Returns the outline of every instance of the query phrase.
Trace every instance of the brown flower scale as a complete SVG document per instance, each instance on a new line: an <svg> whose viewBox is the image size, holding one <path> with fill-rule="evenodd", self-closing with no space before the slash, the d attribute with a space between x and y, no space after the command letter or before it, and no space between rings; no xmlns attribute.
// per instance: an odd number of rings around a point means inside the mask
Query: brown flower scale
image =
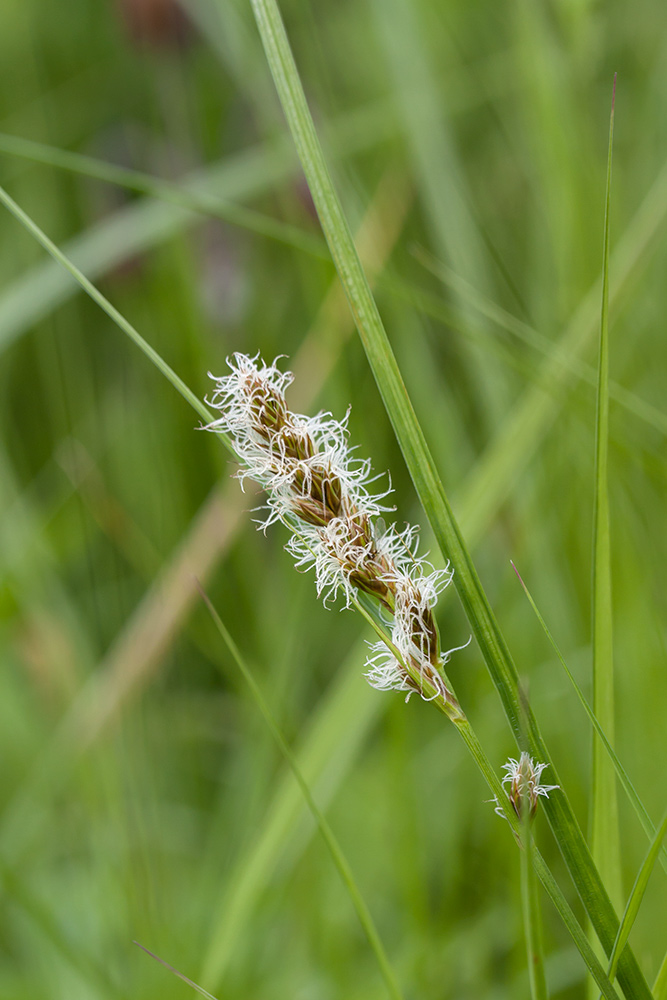
<svg viewBox="0 0 667 1000"><path fill-rule="evenodd" d="M437 700L450 714L459 707L440 674L441 655L439 638L433 615L415 582L405 577L378 549L371 519L348 496L339 477L324 456L319 460L320 453L311 436L295 421L282 393L254 370L247 373L243 384L254 439L266 452L270 473L282 475L289 484L292 511L300 521L317 529L322 546L340 563L341 574L355 587L377 600L383 609L393 615L400 600L420 609L420 614L412 617L410 637L420 656L410 657L410 669L399 662L407 688L431 700ZM338 518L338 544L333 545L324 528ZM404 594L399 598L398 589L400 579Z"/></svg>

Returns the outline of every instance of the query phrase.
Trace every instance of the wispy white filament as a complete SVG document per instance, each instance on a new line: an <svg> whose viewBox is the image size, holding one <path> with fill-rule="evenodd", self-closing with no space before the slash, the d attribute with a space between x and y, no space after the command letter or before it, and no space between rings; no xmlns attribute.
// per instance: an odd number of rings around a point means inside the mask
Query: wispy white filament
<svg viewBox="0 0 667 1000"><path fill-rule="evenodd" d="M534 762L532 758L523 750L518 761L510 757L503 767L506 773L502 780L502 784L516 785L520 786L520 791L531 796L539 796L548 797L550 791L558 789L559 785L541 785L541 773L548 767L549 763Z"/></svg>
<svg viewBox="0 0 667 1000"><path fill-rule="evenodd" d="M541 774L548 767L548 763L535 762L527 752L522 751L519 760L510 757L503 767L505 774L502 780L503 785L509 785L508 796L517 814L521 815L521 804L526 801L532 815L536 810L539 797L548 798L551 791L557 790L560 786L556 785L541 785ZM504 810L495 798L495 812L505 819Z"/></svg>
<svg viewBox="0 0 667 1000"><path fill-rule="evenodd" d="M357 597L359 588L377 596L391 629L392 650L384 641L373 644L366 663L368 683L382 690L395 689L410 694L419 689L423 698L449 698L445 683L438 672L454 650L441 654L431 611L453 575L449 568L437 571L425 557L418 554L418 529L413 526L383 528L377 518L388 509L383 502L391 491L371 492L372 474L370 459L358 459L348 445L348 414L338 422L327 412L310 417L288 411L283 395L293 380L292 372L281 372L275 363L268 365L259 358L236 354L227 362L231 373L215 380L215 392L207 402L222 414L206 429L229 433L243 466L237 474L241 482L249 476L269 493L263 527L279 519L294 531L286 547L300 570L314 570L317 591L325 604L340 594L348 607Z"/></svg>

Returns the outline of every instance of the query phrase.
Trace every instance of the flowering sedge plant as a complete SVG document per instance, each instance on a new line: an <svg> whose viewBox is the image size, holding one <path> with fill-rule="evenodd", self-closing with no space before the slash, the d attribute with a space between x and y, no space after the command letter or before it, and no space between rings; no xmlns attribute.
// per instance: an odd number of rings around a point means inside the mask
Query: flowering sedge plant
<svg viewBox="0 0 667 1000"><path fill-rule="evenodd" d="M356 458L348 443L347 416L339 422L326 412L310 417L290 411L284 395L294 376L260 360L238 353L228 360L230 374L215 379L216 389L208 403L222 414L206 428L228 434L243 465L237 474L239 479L252 478L268 492L263 528L279 520L293 532L286 546L299 569L314 569L317 591L326 603L340 594L347 605L362 606L371 597L378 612L376 630L384 637L372 645L366 664L368 682L377 689L405 691L407 700L413 692L434 703L453 719L463 715L443 673L453 649L443 653L433 612L438 596L452 580L450 569L436 570L418 551L418 529L411 525L399 530L395 525L385 528L380 516L389 509L382 503L390 491L373 495L370 459Z"/></svg>

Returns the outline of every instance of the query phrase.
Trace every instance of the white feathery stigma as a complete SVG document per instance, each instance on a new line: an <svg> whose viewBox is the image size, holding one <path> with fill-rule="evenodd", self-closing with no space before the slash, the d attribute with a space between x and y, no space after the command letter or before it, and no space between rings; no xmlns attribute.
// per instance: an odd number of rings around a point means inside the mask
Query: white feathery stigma
<svg viewBox="0 0 667 1000"><path fill-rule="evenodd" d="M521 818L522 810L527 804L531 819L536 811L539 797L548 798L549 792L559 789L559 785L541 785L541 774L548 767L548 763L535 762L527 752L522 751L519 760L510 757L503 767L505 774L502 780L503 785L509 785L508 797L517 815ZM497 804L495 810L499 815L503 815L503 809Z"/></svg>
<svg viewBox="0 0 667 1000"><path fill-rule="evenodd" d="M227 361L231 374L215 379L216 389L208 403L222 414L206 428L228 434L243 465L236 475L242 481L249 476L269 493L263 527L280 520L293 531L286 547L300 570L314 569L317 591L326 603L341 593L347 607L363 593L378 601L381 619L391 627L391 643L373 643L366 665L368 682L382 690L394 689L435 701L450 714L461 712L440 671L453 651L442 654L433 612L438 596L453 578L451 569L436 570L425 556L418 555L418 528L411 526L385 528L380 518L388 509L383 503L391 489L375 494L368 489L373 480L370 460L356 458L348 444L348 413L338 422L327 412L310 417L289 411L284 394L293 380L292 372L281 372L275 362L269 366L257 357L235 354Z"/></svg>

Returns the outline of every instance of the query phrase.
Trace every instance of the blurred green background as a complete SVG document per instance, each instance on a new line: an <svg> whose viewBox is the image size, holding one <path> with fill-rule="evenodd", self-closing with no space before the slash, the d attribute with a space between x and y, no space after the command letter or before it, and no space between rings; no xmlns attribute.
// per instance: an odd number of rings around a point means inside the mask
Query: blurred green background
<svg viewBox="0 0 667 1000"><path fill-rule="evenodd" d="M259 679L350 859L408 998L527 998L516 847L451 726L421 702L370 690L362 678L364 623L318 604L311 579L294 572L280 527L258 534L226 453L167 382L4 210L0 216L1 492L0 859L0 995L4 998L180 998L192 991L132 944L135 939L223 998L368 999L386 995L351 904L246 687L202 606L193 577L203 582ZM376 288L381 311L417 410L581 824L587 829L591 734L587 721L511 571L515 560L581 684L590 692L590 599L596 351L608 117L613 71L618 71L612 226L611 428L610 457L617 689L617 748L654 820L665 810L667 359L665 344L667 193L667 28L661 3L422 0L286 0L281 6L331 169ZM200 396L232 351L290 356L295 409L351 412L351 440L393 479L398 520L421 520L408 477L335 279L273 89L247 0L4 0L0 20L0 181ZM18 155L9 134L162 178L219 208L198 212L76 172ZM472 644L449 665L460 698L498 769L515 747L477 649ZM667 947L665 874L657 868L630 941L651 982ZM584 997L583 965L545 899L545 934L552 996ZM647 843L621 798L626 893ZM468 627L452 588L438 611L445 648L466 642ZM544 819L538 818L537 839L570 893ZM230 204L260 213L231 223Z"/></svg>

